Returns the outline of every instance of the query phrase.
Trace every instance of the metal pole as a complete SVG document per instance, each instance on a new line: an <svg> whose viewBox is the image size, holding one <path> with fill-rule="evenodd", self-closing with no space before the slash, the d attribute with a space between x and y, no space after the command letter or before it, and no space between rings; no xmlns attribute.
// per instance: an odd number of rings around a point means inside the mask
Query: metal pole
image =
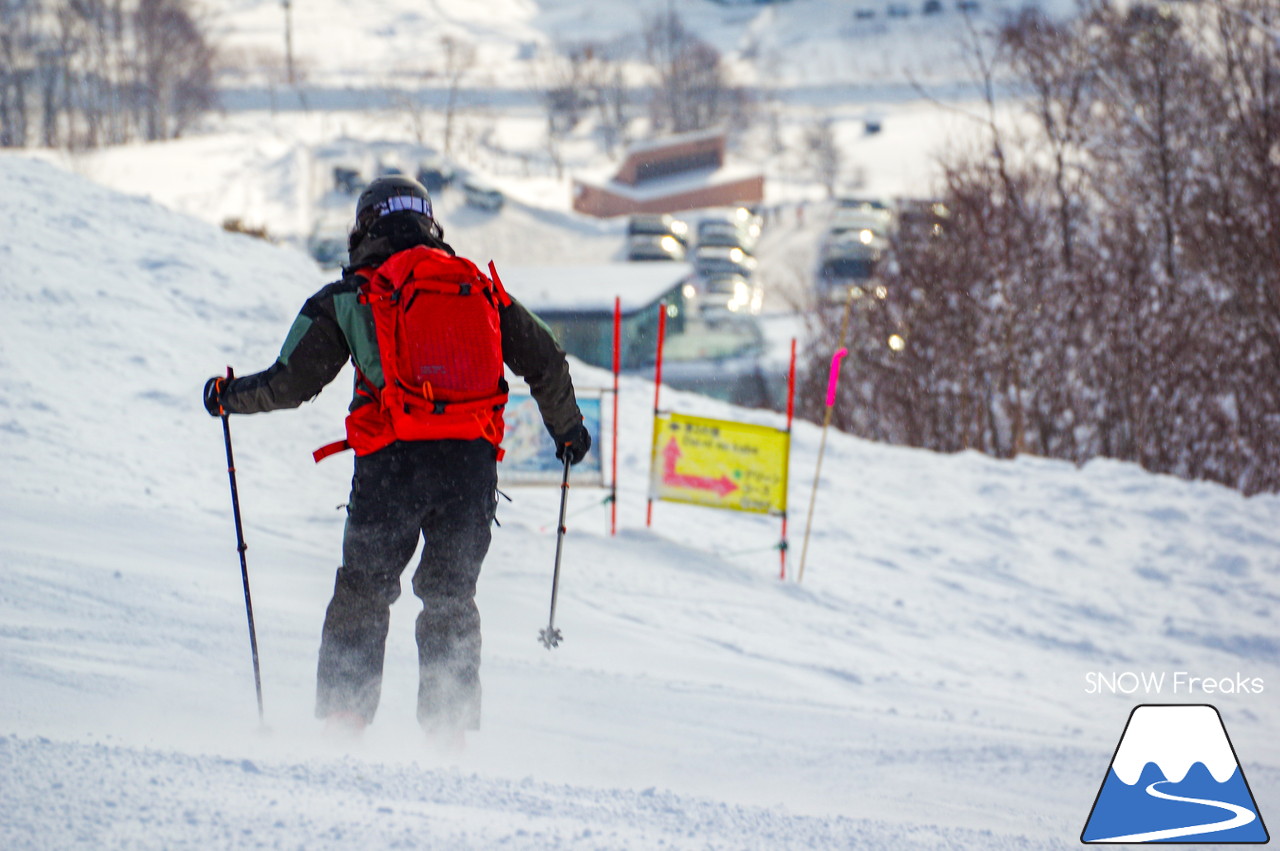
<svg viewBox="0 0 1280 851"><path fill-rule="evenodd" d="M238 491L229 424L229 416L225 409L220 409L222 423L235 526L248 624L258 711L260 723L264 720L263 702L259 658L246 558L247 545L245 544L238 495ZM228 366L227 375L228 382L234 377L232 369Z"/></svg>
<svg viewBox="0 0 1280 851"><path fill-rule="evenodd" d="M563 635L554 625L554 621L557 601L563 539L566 531L565 523L569 485L570 455L566 449L565 455L559 515L549 622L548 627L540 631L539 639L548 650L559 645Z"/></svg>

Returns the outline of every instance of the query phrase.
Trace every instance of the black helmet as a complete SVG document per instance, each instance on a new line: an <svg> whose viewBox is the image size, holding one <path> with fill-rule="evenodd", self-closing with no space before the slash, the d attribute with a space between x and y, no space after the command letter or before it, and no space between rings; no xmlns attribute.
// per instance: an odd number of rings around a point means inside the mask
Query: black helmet
<svg viewBox="0 0 1280 851"><path fill-rule="evenodd" d="M355 225L348 238L348 250L353 253L367 236L384 237L394 233L416 236L426 235L430 240L443 244L443 230L435 220L430 195L420 182L404 176L387 176L374 179L364 190L357 200ZM408 213L413 215L391 215L398 213Z"/></svg>
<svg viewBox="0 0 1280 851"><path fill-rule="evenodd" d="M375 179L367 186L358 198L356 209L356 222L358 230L366 230L374 221L383 216L398 212L415 212L429 219L434 219L431 199L425 187L414 179L403 176L387 176Z"/></svg>

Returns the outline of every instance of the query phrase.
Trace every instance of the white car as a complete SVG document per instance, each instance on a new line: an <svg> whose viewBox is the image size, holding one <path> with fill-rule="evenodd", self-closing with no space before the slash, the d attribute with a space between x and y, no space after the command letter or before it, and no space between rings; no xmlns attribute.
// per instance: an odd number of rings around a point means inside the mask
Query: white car
<svg viewBox="0 0 1280 851"><path fill-rule="evenodd" d="M684 245L673 235L638 234L627 237L627 259L631 261L674 261L679 262L685 260L686 252Z"/></svg>
<svg viewBox="0 0 1280 851"><path fill-rule="evenodd" d="M468 177L463 181L461 186L467 205L490 211L497 211L501 209L505 200L501 191L472 177Z"/></svg>
<svg viewBox="0 0 1280 851"><path fill-rule="evenodd" d="M762 307L764 292L762 287L739 274L731 274L697 278L694 284L701 310L705 313L717 311L726 311L733 313L759 314Z"/></svg>
<svg viewBox="0 0 1280 851"><path fill-rule="evenodd" d="M852 232L860 234L864 232L870 235L862 239L868 243L872 237L881 238L888 238L893 228L893 215L889 210L865 206L863 207L849 208L841 207L834 212L828 226L828 234L834 236Z"/></svg>
<svg viewBox="0 0 1280 851"><path fill-rule="evenodd" d="M758 263L755 257L738 247L710 246L700 246L694 253L693 261L696 271L701 275L708 278L727 275L739 275L745 278L750 278L757 268Z"/></svg>

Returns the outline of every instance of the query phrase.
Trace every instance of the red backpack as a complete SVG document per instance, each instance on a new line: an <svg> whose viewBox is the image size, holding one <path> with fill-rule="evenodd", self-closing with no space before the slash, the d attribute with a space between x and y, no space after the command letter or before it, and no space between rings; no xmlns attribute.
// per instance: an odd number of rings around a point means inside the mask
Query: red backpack
<svg viewBox="0 0 1280 851"><path fill-rule="evenodd" d="M357 368L357 393L373 400L356 408L346 419L347 439L318 449L314 455L316 461L351 447L358 456L372 453L396 441L484 438L498 448L504 435L503 409L508 398L503 369L499 308L511 304L491 262L489 279L470 260L420 245L394 255L376 269L361 269L360 303L371 307L384 382L380 389Z"/></svg>

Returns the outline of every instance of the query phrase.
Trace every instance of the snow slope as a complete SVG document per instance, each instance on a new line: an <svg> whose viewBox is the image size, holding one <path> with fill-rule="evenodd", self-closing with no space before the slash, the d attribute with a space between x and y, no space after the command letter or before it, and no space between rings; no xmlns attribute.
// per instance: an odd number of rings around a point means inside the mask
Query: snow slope
<svg viewBox="0 0 1280 851"><path fill-rule="evenodd" d="M673 7L689 31L715 47L735 71L738 81L764 86L901 85L909 81L954 81L962 64L957 36L970 25L984 26L1023 6L1011 0L985 0L968 19L948 1L939 15L921 15L921 3L907 3L908 17L888 17L888 0L792 0L771 5L718 3L701 0L673 4L660 0L591 0L471 0L465 3L416 0L382 0L375 11L353 0L317 0L292 5L293 51L310 87L333 90L382 86L443 85L440 39L446 37L476 46L476 60L466 73L467 83L527 91L531 62L562 45L588 42L603 46L606 55L633 60L632 79L643 80L641 31L650 18ZM284 53L285 18L281 5L273 0L242 0L219 7L211 19L214 35L232 54ZM1073 4L1059 0L1036 0L1031 5L1068 12ZM871 19L855 19L855 7L872 11Z"/></svg>
<svg viewBox="0 0 1280 851"><path fill-rule="evenodd" d="M0 174L0 614L0 848L224 847L673 848L1042 848L1074 845L1130 709L1138 702L1212 702L1220 709L1265 818L1280 806L1280 642L1273 627L1280 594L1280 500L1147 474L1130 465L935 455L829 435L804 582L778 581L778 520L660 503L651 530L643 526L652 385L628 379L621 393L619 536L608 537L603 491L573 489L558 621L565 644L549 653L535 639L547 619L557 491L521 488L504 505L479 592L484 625L485 725L458 760L444 760L425 746L414 720L413 595L394 606L382 710L362 741L344 746L324 739L311 713L315 646L337 556L350 466L344 457L313 465L308 452L340 434L348 376L301 410L232 420L261 655L267 729L259 731L220 429L198 404L202 381L229 363L245 374L270 363L296 309L325 280L301 254L240 237L21 156L0 156ZM1134 670L1262 679L1262 693L1090 694L1088 673ZM797 422L791 464L792 576L817 453L819 428ZM664 405L688 413L780 424L780 417L664 390ZM609 376L574 363L579 386L603 386Z"/></svg>

